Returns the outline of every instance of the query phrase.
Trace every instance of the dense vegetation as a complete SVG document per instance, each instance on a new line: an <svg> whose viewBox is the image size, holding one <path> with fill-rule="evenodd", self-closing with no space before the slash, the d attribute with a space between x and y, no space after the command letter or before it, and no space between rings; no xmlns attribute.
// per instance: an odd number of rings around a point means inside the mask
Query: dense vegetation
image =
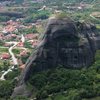
<svg viewBox="0 0 100 100"><path fill-rule="evenodd" d="M19 70L13 70L13 71L8 73L5 77L6 81L0 81L0 100L9 100L10 97L12 93L15 86L16 84L17 86L16 75L17 77L20 72Z"/></svg>
<svg viewBox="0 0 100 100"><path fill-rule="evenodd" d="M51 70L50 70L33 75L31 79L30 78L30 83L37 88L38 92L37 91L36 98L37 96L38 100L42 100L44 98L50 98L50 100L82 100L82 98L91 98L96 96L100 96L100 55L100 51L98 51L96 57L96 61L92 66L87 69L83 68L85 69L78 70L66 69L60 66L58 68ZM53 98L55 99L52 99Z"/></svg>
<svg viewBox="0 0 100 100"><path fill-rule="evenodd" d="M82 100L82 98L91 98L96 96L100 96L100 55L100 51L97 51L96 57L96 61L95 62L92 66L87 69L83 68L85 69L78 70L66 69L60 66L57 68L43 72L38 73L32 76L29 82L33 87L33 84L36 88L37 93L35 93L33 92L33 96L32 99L35 96L39 99L37 100L45 100L43 99L50 100ZM15 70L14 72L10 72L6 77L7 81L1 81L0 84L0 90L4 90L2 91L4 92L0 91L0 98L9 98L12 92L15 85L14 76L15 78L18 74L20 72ZM23 98L22 100L24 100ZM30 88L30 85L29 86Z"/></svg>
<svg viewBox="0 0 100 100"><path fill-rule="evenodd" d="M24 23L29 23L32 22L30 23L35 22L39 19L42 19L43 20L48 18L51 14L51 12L46 10L44 11L39 11L31 9L29 10L27 10L26 13L30 15L29 16L25 18Z"/></svg>

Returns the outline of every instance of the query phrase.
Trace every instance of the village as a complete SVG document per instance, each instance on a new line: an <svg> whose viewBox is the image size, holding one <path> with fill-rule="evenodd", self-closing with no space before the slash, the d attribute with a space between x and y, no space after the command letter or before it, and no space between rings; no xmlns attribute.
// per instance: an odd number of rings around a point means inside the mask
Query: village
<svg viewBox="0 0 100 100"><path fill-rule="evenodd" d="M41 23L36 22L38 23L36 23L27 25L26 26L21 23L20 20L16 19L16 21L10 20L6 22L3 22L0 26L0 60L8 60L10 63L10 65L17 65L20 67L18 68L23 68L24 62L23 64L20 58L28 55L28 53L30 53L32 49L37 46L39 42L38 40L39 34L37 30L36 29L37 25ZM19 31L21 30L25 30L28 32L26 33L23 32L25 31L21 32ZM32 32L31 29L33 29L34 27L35 32ZM14 63L15 58L16 60Z"/></svg>

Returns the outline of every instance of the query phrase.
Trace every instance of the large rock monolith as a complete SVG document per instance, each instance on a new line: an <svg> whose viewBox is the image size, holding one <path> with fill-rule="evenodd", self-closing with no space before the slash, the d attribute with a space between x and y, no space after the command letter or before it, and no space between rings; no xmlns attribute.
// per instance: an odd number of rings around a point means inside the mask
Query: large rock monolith
<svg viewBox="0 0 100 100"><path fill-rule="evenodd" d="M80 68L89 67L95 60L95 53L98 48L100 48L99 41L100 43L100 39L96 31L96 27L92 24L83 22L84 23L79 22L75 22L72 20L68 18L61 19L53 18L51 19L49 19L46 30L45 31L40 43L33 52L29 58L26 63L26 66L21 75L19 81L18 87L16 87L12 95L12 97L19 95L29 96L30 93L29 93L27 89L25 91L25 85L28 80L29 80L30 76L31 75L38 72L54 68L60 65L66 68ZM25 92L20 92L20 91L24 91Z"/></svg>

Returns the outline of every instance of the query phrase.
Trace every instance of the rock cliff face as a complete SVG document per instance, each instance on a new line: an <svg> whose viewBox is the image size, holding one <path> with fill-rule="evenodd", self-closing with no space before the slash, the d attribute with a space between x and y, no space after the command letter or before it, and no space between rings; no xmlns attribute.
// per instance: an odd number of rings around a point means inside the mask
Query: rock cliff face
<svg viewBox="0 0 100 100"><path fill-rule="evenodd" d="M29 58L27 62L26 61L26 66L24 70L21 75L19 83L19 87L15 89L15 90L12 96L13 97L20 94L17 93L19 93L18 91L22 90L21 85L25 84L28 80L30 77L30 75L35 73L41 71L49 69L54 68L60 65L67 68L81 68L90 66L94 61L95 53L98 48L100 48L98 41L100 41L98 35L97 31L96 33L96 28L93 24L76 22L68 18L63 19L59 19L53 18L54 19L50 19L47 25L46 32L45 30L44 35L40 43L36 49ZM20 95L22 95L21 93Z"/></svg>

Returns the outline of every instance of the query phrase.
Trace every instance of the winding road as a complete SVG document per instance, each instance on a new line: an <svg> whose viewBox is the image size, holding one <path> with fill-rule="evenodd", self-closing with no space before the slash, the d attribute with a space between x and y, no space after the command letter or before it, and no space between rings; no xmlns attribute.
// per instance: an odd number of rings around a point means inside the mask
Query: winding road
<svg viewBox="0 0 100 100"><path fill-rule="evenodd" d="M18 63L17 59L12 51L14 47L19 43L15 42L15 44L11 47L9 48L9 52L12 58L13 62L14 65L18 65Z"/></svg>
<svg viewBox="0 0 100 100"><path fill-rule="evenodd" d="M25 41L25 38L23 34L20 36L22 37L21 40L24 44Z"/></svg>
<svg viewBox="0 0 100 100"><path fill-rule="evenodd" d="M14 66L13 66L6 71L4 71L4 72L0 78L0 80L5 80L5 75L12 71L13 68L14 70Z"/></svg>
<svg viewBox="0 0 100 100"><path fill-rule="evenodd" d="M12 58L13 62L14 65L18 65L18 63L17 59L13 53L12 51L13 49L17 44L17 42L15 42L14 45L9 48L9 52ZM7 71L3 71L5 72L1 75L0 80L5 80L5 78L4 78L6 74L7 74L12 71L13 68L14 70L14 66L10 67Z"/></svg>
<svg viewBox="0 0 100 100"><path fill-rule="evenodd" d="M3 71L5 72L1 75L0 80L5 80L5 78L4 78L6 74L7 74L13 70L15 65L18 65L18 63L17 59L12 51L14 47L19 43L17 42L7 42L10 44L15 44L9 48L9 52L12 58L13 64L15 64L6 71ZM22 37L21 40L23 42L25 42L25 39L23 35L20 37Z"/></svg>

